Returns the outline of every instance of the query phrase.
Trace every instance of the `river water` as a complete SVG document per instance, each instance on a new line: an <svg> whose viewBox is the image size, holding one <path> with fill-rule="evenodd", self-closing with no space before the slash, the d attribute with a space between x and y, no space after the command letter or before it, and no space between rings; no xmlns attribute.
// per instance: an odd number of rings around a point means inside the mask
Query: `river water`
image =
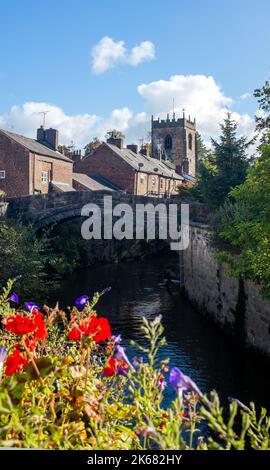
<svg viewBox="0 0 270 470"><path fill-rule="evenodd" d="M121 333L124 345L130 355L134 354L129 345L130 340L143 341L140 329L141 319L144 316L151 320L157 315L162 314L167 344L160 353L160 358L170 357L170 366L178 366L195 381L204 392L208 392L212 389L216 389L225 405L229 396L236 397L246 403L253 401L258 405L262 405L270 409L270 381L268 364L252 354L244 351L233 343L196 311L187 300L182 299L178 294L176 289L172 296L167 292L164 282L164 269L168 263L167 259L161 256L147 260L122 263L114 265L106 265L85 269L74 273L64 281L57 295L62 307L73 304L75 298L83 294L92 294L111 285L112 290L101 298L97 308L99 315L106 316L110 321L114 335ZM168 386L166 393L166 400L170 399L173 393Z"/></svg>

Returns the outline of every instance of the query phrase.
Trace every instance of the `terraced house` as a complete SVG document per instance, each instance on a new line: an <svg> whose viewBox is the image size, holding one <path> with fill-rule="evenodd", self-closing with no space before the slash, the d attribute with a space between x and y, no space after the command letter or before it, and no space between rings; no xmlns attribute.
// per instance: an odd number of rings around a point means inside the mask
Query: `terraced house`
<svg viewBox="0 0 270 470"><path fill-rule="evenodd" d="M13 197L43 193L48 193L50 190L55 191L72 191L72 180L73 164L72 160L58 151L58 131L54 129L45 129L41 126L37 131L37 139L32 139L6 130L0 129L0 190L5 192L8 197Z"/></svg>
<svg viewBox="0 0 270 470"><path fill-rule="evenodd" d="M81 174L85 174L99 182L116 190L122 190L129 193L140 195L166 196L177 193L177 188L182 185L188 182L185 177L177 173L173 167L171 168L162 161L149 157L145 148L139 152L138 145L128 145L124 148L124 139L111 132L110 137L95 150L93 154L87 156L80 161L75 162L74 167L75 172Z"/></svg>

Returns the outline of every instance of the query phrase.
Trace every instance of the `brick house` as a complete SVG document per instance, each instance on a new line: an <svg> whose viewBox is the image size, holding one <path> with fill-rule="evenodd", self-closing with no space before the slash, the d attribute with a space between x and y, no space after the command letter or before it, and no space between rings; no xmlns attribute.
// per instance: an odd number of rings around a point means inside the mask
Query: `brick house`
<svg viewBox="0 0 270 470"><path fill-rule="evenodd" d="M72 191L72 178L73 164L72 160L61 153L57 151L58 147L58 131L54 129L45 129L41 126L37 131L37 140L22 136L6 130L0 129L0 190L4 191L8 197L12 197L43 193L48 193L50 190L55 191Z"/></svg>
<svg viewBox="0 0 270 470"><path fill-rule="evenodd" d="M177 187L185 183L184 177L178 174L162 162L138 151L138 146L134 145L128 145L125 149L122 137L112 137L103 143L95 150L93 154L86 157L81 160L74 163L74 171L78 173L85 174L107 185L112 185L126 192L138 195L149 195L162 196L177 193Z"/></svg>

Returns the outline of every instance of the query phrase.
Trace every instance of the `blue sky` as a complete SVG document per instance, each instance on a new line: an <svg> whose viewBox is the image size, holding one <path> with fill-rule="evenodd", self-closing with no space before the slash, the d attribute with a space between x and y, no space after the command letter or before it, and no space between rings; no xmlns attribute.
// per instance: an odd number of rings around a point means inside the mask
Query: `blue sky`
<svg viewBox="0 0 270 470"><path fill-rule="evenodd" d="M218 120L227 106L231 108L243 129L249 133L257 102L250 96L241 96L252 92L255 87L260 86L269 75L270 57L270 33L269 24L270 4L269 0L214 0L195 0L188 2L181 0L140 0L136 2L101 0L64 0L40 2L30 0L1 0L0 11L1 24L0 35L0 125L30 135L41 116L37 113L45 108L51 111L47 116L48 125L59 126L66 144L72 138L79 146L96 134L102 136L106 128L115 124L134 140L148 131L150 112L161 114L171 110L174 96L176 110L180 112L183 106L191 113L196 113L198 125L205 136L217 133L217 127L213 120ZM104 36L111 39L113 49L122 48L122 58L115 60L114 66L98 74L94 71L91 55ZM149 41L153 48L152 52L137 64L131 63L132 48ZM209 112L204 110L209 101ZM141 84L147 86L138 91ZM171 80L172 76L183 78ZM206 80L210 75L214 81Z"/></svg>

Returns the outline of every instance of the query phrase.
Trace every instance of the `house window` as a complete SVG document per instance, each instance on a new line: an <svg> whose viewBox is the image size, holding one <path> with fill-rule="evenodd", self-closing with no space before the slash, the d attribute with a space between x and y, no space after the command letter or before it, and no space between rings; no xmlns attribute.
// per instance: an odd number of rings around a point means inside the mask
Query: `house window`
<svg viewBox="0 0 270 470"><path fill-rule="evenodd" d="M168 134L165 138L165 142L164 143L165 149L172 149L172 139L171 135Z"/></svg>
<svg viewBox="0 0 270 470"><path fill-rule="evenodd" d="M5 179L5 170L0 170L0 179Z"/></svg>
<svg viewBox="0 0 270 470"><path fill-rule="evenodd" d="M191 132L188 136L188 146L190 150L192 150L192 146L193 142L191 141L193 141Z"/></svg>
<svg viewBox="0 0 270 470"><path fill-rule="evenodd" d="M163 186L163 180L161 177L160 182L160 187L162 190Z"/></svg>
<svg viewBox="0 0 270 470"><path fill-rule="evenodd" d="M48 179L48 172L46 171L42 171L41 174L41 183L47 183Z"/></svg>
<svg viewBox="0 0 270 470"><path fill-rule="evenodd" d="M143 184L144 184L145 178L144 180L144 176L141 176L140 179L140 183Z"/></svg>
<svg viewBox="0 0 270 470"><path fill-rule="evenodd" d="M154 188L156 183L156 181L155 177L152 177L152 188Z"/></svg>

